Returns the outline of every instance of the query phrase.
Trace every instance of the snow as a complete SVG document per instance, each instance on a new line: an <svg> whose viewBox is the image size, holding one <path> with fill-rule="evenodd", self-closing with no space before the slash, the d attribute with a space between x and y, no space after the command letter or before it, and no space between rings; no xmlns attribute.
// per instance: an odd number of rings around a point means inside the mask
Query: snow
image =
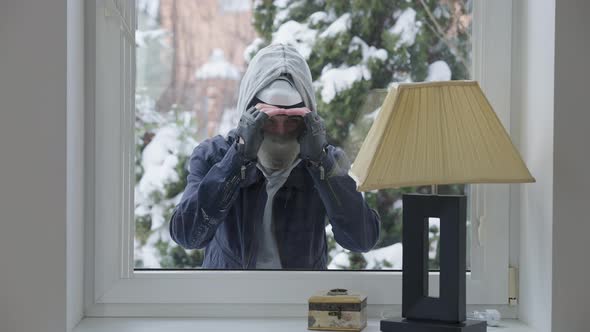
<svg viewBox="0 0 590 332"><path fill-rule="evenodd" d="M161 239L161 241L167 242L171 244L172 244L176 243L173 241L169 231L168 227L161 227L153 234L157 234L159 239Z"/></svg>
<svg viewBox="0 0 590 332"><path fill-rule="evenodd" d="M149 268L157 268L161 267L160 262L160 255L159 251L156 246L156 243L160 240L170 242L171 240L168 229L163 229L152 233L148 238L144 246L140 246L136 240L135 247L136 252L135 257L136 259L141 258L144 267Z"/></svg>
<svg viewBox="0 0 590 332"><path fill-rule="evenodd" d="M391 265L391 269L403 269L403 247L401 243L395 243L395 244L385 247L374 250L363 254L364 257L367 262L366 269L373 269L376 267L383 266L383 262L387 262Z"/></svg>
<svg viewBox="0 0 590 332"><path fill-rule="evenodd" d="M136 30L135 33L136 45L139 47L144 47L150 42L155 40L159 40L159 39L167 34L167 31L163 29L153 29L151 30Z"/></svg>
<svg viewBox="0 0 590 332"><path fill-rule="evenodd" d="M287 20L290 15L291 15L291 11L297 7L305 6L305 3L301 1L296 1L289 3L289 0L282 0L280 1L275 1L274 4L277 8L273 22L273 27L278 27Z"/></svg>
<svg viewBox="0 0 590 332"><path fill-rule="evenodd" d="M288 9L284 9L282 10L278 10L275 15L274 21L273 22L273 26L278 26L284 22L289 16L289 11Z"/></svg>
<svg viewBox="0 0 590 332"><path fill-rule="evenodd" d="M316 30L310 28L304 24L302 24L291 19L290 21L283 23L273 35L273 43L283 43L291 45L306 59L308 59L311 53L312 46L314 45L317 34Z"/></svg>
<svg viewBox="0 0 590 332"><path fill-rule="evenodd" d="M401 199L399 199L394 202L393 207L395 209L399 209L403 208L403 200Z"/></svg>
<svg viewBox="0 0 590 332"><path fill-rule="evenodd" d="M182 121L182 125L185 127L189 127L192 125L191 122L193 118L192 113L190 112L183 112L178 116L180 117Z"/></svg>
<svg viewBox="0 0 590 332"><path fill-rule="evenodd" d="M151 229L158 229L163 226L166 222L166 221L164 217L164 207L160 204L156 204L152 207L151 211L152 217L152 222Z"/></svg>
<svg viewBox="0 0 590 332"><path fill-rule="evenodd" d="M377 117L381 109L381 107L378 108L370 113L369 113L364 116L364 119L366 119L370 121L374 121Z"/></svg>
<svg viewBox="0 0 590 332"><path fill-rule="evenodd" d="M155 134L151 141L143 150L141 156L141 164L144 171L142 177L136 185L136 201L144 204L148 204L152 203L150 197L155 191L165 195L164 186L169 183L179 181L176 169L179 161L179 155L190 155L194 147L197 143L192 136L191 127L192 115L188 112L183 112L178 115L178 120L182 123L182 127L173 120L167 119L156 112L151 112L155 116L151 118L145 115L150 113L150 112L138 110L137 114L142 114L142 119L146 118L153 122L145 122L161 127L155 130ZM172 118L173 113L168 113L167 117ZM172 122L167 124L164 121Z"/></svg>
<svg viewBox="0 0 590 332"><path fill-rule="evenodd" d="M375 58L384 61L388 59L388 52L384 49L378 49L373 46L367 46L369 45L356 35L351 40L348 51L352 52L360 49L362 55L362 59L360 63L356 65L348 67L344 65L334 69L331 64L324 66L320 78L313 83L317 90L321 90L320 95L324 103L329 103L335 98L337 94L352 87L355 82L362 80L371 80L371 74L366 64L370 59Z"/></svg>
<svg viewBox="0 0 590 332"><path fill-rule="evenodd" d="M134 251L135 259L142 260L142 267L149 268L158 268L161 266L158 258L159 256L157 250L153 244L151 246L146 243L146 245L141 246L139 241L135 241L135 247Z"/></svg>
<svg viewBox="0 0 590 332"><path fill-rule="evenodd" d="M373 51L374 49L374 52L369 54L369 58L376 58L383 61L386 61L388 57L387 51L384 49L377 49L373 46L371 46L369 51Z"/></svg>
<svg viewBox="0 0 590 332"><path fill-rule="evenodd" d="M440 60L434 62L429 65L427 78L424 80L429 81L445 81L450 80L452 75L451 70L449 66L445 61Z"/></svg>
<svg viewBox="0 0 590 332"><path fill-rule="evenodd" d="M290 1L291 0L274 0L273 3L276 8L277 6L277 9L286 8L288 5Z"/></svg>
<svg viewBox="0 0 590 332"><path fill-rule="evenodd" d="M350 262L348 256L348 252L340 252L333 257L329 265L328 264L328 269L349 269L350 267Z"/></svg>
<svg viewBox="0 0 590 332"><path fill-rule="evenodd" d="M222 118L218 130L219 134L226 137L229 131L237 127L241 115L236 108L228 108L223 111Z"/></svg>
<svg viewBox="0 0 590 332"><path fill-rule="evenodd" d="M159 10L160 6L160 1L158 0L137 0L137 11L140 12L145 12L150 18L154 19L158 17Z"/></svg>
<svg viewBox="0 0 590 332"><path fill-rule="evenodd" d="M160 113L155 111L155 102L153 99L145 97L146 96L138 93L135 98L136 110L136 115L140 120L142 122L148 124L159 124L165 121L164 117Z"/></svg>
<svg viewBox="0 0 590 332"><path fill-rule="evenodd" d="M394 73L395 80L389 83L387 87L387 91L393 88L397 89L398 88L400 83L412 83L413 81L407 72L396 72L398 73Z"/></svg>
<svg viewBox="0 0 590 332"><path fill-rule="evenodd" d="M249 63L259 49L261 49L264 44L264 40L261 38L256 38L246 47L243 54L245 59L246 63Z"/></svg>
<svg viewBox="0 0 590 332"><path fill-rule="evenodd" d="M221 79L239 80L241 76L240 72L237 67L227 61L226 61L223 50L216 48L212 52L208 61L198 68L195 74L196 78L202 80L214 78Z"/></svg>
<svg viewBox="0 0 590 332"><path fill-rule="evenodd" d="M348 256L349 250L347 250L342 247L336 242L335 248L331 250L327 255L332 258L327 268L330 269L350 269L350 262ZM326 236L333 239L334 237L331 223L325 227Z"/></svg>
<svg viewBox="0 0 590 332"><path fill-rule="evenodd" d="M134 212L135 214L135 216L144 216L148 215L150 211L146 205L141 204L136 207Z"/></svg>
<svg viewBox="0 0 590 332"><path fill-rule="evenodd" d="M416 36L420 29L421 22L416 22L416 12L413 8L408 8L403 11L397 19L395 25L388 30L392 33L399 36L399 39L396 44L396 48L404 46L411 46L414 44Z"/></svg>
<svg viewBox="0 0 590 332"><path fill-rule="evenodd" d="M388 57L388 54L386 50L381 48L379 49L373 46L368 46L368 44L358 36L354 36L351 40L348 51L350 53L359 49L360 48L362 55L362 62L365 63L372 58L376 58L382 61L386 61Z"/></svg>
<svg viewBox="0 0 590 332"><path fill-rule="evenodd" d="M317 11L319 12L315 12L309 16L308 20L309 24L314 25L316 25L320 23L325 23L329 21L329 17L327 13L324 11Z"/></svg>
<svg viewBox="0 0 590 332"><path fill-rule="evenodd" d="M333 233L332 226L333 225L329 224L327 226L326 224L325 231L327 236L329 237L333 237Z"/></svg>
<svg viewBox="0 0 590 332"><path fill-rule="evenodd" d="M192 125L194 118L191 112L181 112L177 114L170 112L162 114L154 111L152 102L143 98L136 98L138 107L136 113L145 126L155 128L151 130L154 134L154 138L143 149L140 160L143 170L142 176L135 186L135 208L134 212L136 217L149 216L151 220L149 237L146 244L142 245L136 241L135 259L141 260L144 267L160 268L160 258L158 250L154 246L159 239L172 244L167 225L167 214L179 203L183 193L176 194L174 198L164 199L166 185L180 181L179 175L176 170L180 157L190 155L197 143L193 138L194 132Z"/></svg>
<svg viewBox="0 0 590 332"><path fill-rule="evenodd" d="M439 230L440 233L440 218L431 218L433 217L429 218L429 229L435 228ZM433 237L433 233L431 232L429 232L429 238L431 238Z"/></svg>
<svg viewBox="0 0 590 332"><path fill-rule="evenodd" d="M338 68L333 68L323 71L318 81L314 83L317 88L321 88L321 92L320 94L323 102L330 103L339 92L351 88L354 83L363 79L367 80L371 80L371 74L367 67L363 64L348 67L342 66Z"/></svg>
<svg viewBox="0 0 590 332"><path fill-rule="evenodd" d="M144 149L142 155L142 164L144 169L144 173L136 187L136 193L138 201L149 201L150 193L157 192L164 193L164 187L166 183L178 181L178 175L175 169L178 162L178 158L175 153L178 149L178 131L171 126L167 126L158 130L152 140Z"/></svg>
<svg viewBox="0 0 590 332"><path fill-rule="evenodd" d="M341 16L335 21L325 30L318 36L321 38L331 38L336 36L341 33L345 32L349 30L351 25L351 17L350 13L346 13Z"/></svg>
<svg viewBox="0 0 590 332"><path fill-rule="evenodd" d="M429 259L435 259L436 257L438 244L438 240L434 239L433 241L434 235L435 233L430 231L431 229L436 228L437 237L438 236L440 236L440 219L438 218L429 218L429 238L431 241L429 249L429 254L428 252Z"/></svg>

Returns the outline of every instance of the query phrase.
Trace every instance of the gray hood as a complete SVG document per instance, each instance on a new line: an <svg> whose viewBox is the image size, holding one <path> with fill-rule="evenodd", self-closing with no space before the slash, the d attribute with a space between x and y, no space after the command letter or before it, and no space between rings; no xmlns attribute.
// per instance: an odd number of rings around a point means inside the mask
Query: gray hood
<svg viewBox="0 0 590 332"><path fill-rule="evenodd" d="M305 106L315 113L316 109L316 103L310 70L306 61L292 46L284 44L271 44L258 52L251 61L241 81L238 98L237 109L243 112L258 92L283 74L287 73L291 75L295 87L302 97Z"/></svg>

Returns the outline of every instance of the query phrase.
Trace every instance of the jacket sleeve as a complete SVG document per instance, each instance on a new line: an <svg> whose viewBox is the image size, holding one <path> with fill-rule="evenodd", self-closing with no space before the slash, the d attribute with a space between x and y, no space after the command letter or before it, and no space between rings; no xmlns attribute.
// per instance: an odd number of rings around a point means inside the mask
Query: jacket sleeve
<svg viewBox="0 0 590 332"><path fill-rule="evenodd" d="M186 249L196 249L205 247L213 237L219 224L224 221L239 192L240 173L243 160L235 142L226 149L221 148L212 140L208 140L201 143L194 149L189 162L189 173L185 190L179 203L174 210L170 222L170 233L173 240Z"/></svg>
<svg viewBox="0 0 590 332"><path fill-rule="evenodd" d="M311 175L325 207L336 241L344 248L357 252L366 252L371 250L379 239L380 225L380 218L377 212L368 206L361 193L356 190L356 183L348 174L350 164L344 152L340 149L329 145L319 165L308 165L307 169Z"/></svg>

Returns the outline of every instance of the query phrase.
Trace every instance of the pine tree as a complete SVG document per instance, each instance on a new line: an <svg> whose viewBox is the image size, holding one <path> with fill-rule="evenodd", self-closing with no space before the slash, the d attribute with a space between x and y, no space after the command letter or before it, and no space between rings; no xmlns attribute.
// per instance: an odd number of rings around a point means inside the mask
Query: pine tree
<svg viewBox="0 0 590 332"><path fill-rule="evenodd" d="M136 267L159 268L193 268L202 266L203 250L186 250L172 241L169 232L169 224L174 208L178 203L187 184L188 169L187 164L191 153L196 144L196 127L194 115L189 112L182 112L175 108L166 113L156 112L154 99L138 91L136 95L136 119L135 123L136 161L135 175L136 179L135 198L135 233Z"/></svg>

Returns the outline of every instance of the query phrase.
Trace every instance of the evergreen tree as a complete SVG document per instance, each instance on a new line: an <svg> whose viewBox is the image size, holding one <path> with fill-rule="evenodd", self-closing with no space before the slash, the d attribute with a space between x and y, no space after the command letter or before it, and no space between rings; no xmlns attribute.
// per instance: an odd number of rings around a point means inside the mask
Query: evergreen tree
<svg viewBox="0 0 590 332"><path fill-rule="evenodd" d="M174 208L178 203L186 186L188 173L187 163L194 147L198 144L195 140L196 134L196 121L192 113L181 111L174 107L171 111L164 113L156 112L154 99L140 91L136 95L136 117L135 126L136 156L135 221L135 247L136 253L135 266L139 268L196 268L202 266L203 250L186 250L172 241L169 232L169 224Z"/></svg>

